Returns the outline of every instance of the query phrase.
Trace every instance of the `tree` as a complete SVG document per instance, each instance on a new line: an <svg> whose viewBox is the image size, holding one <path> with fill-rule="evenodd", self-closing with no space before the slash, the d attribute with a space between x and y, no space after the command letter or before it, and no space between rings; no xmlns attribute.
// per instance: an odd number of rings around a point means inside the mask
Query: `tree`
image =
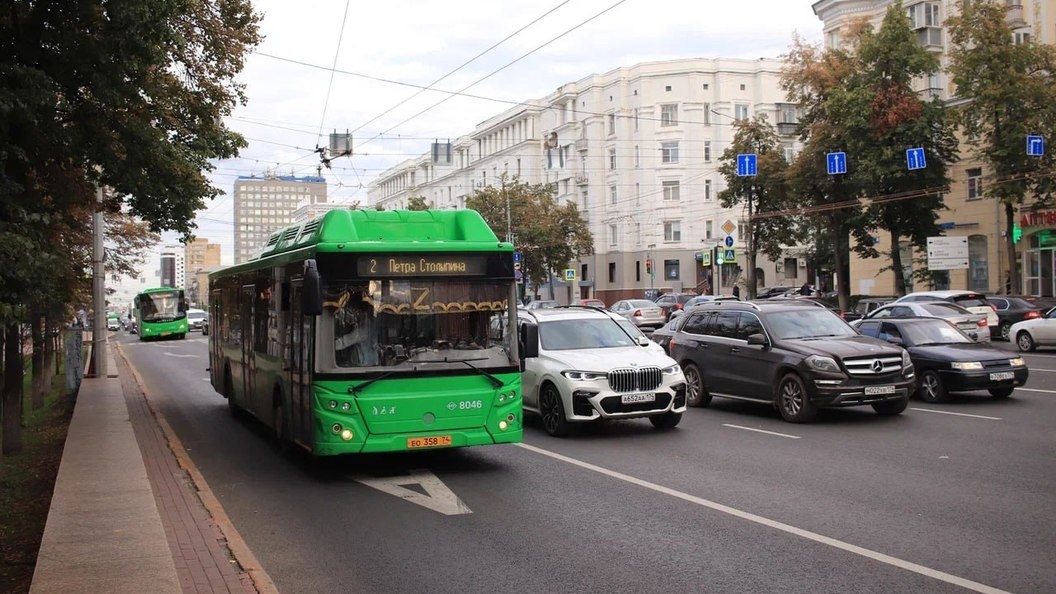
<svg viewBox="0 0 1056 594"><path fill-rule="evenodd" d="M1051 201L1056 191L1056 181L1052 174L1056 160L1051 150L1043 157L1027 156L1025 147L1027 135L1042 135L1051 142L1056 135L1056 48L1031 41L1016 44L1004 3L990 1L962 2L960 15L948 17L945 23L950 40L948 71L959 100L954 118L973 151L972 156L985 163L993 175L993 180L985 185L984 195L998 201L1003 207L1005 218L1005 245L1009 266L1009 276L1012 287L1022 287L1013 233L1015 209L1023 204L1028 194L1033 196L1035 204L1043 205Z"/></svg>
<svg viewBox="0 0 1056 594"><path fill-rule="evenodd" d="M926 77L940 69L937 58L917 43L907 15L900 1L889 7L879 31L874 33L871 27L862 28L856 41L858 61L862 62L854 84L863 91L860 116L867 118L853 120L854 124L867 129L870 146L857 155L857 166L854 173L866 197L871 199L865 212L869 226L889 231L891 268L894 273L894 295L906 295L909 280L904 276L901 249L902 238L909 238L911 246L925 250L928 236L938 235L937 211L944 208L942 194L949 184L948 165L956 160L957 145L951 124L947 121L945 103L937 97L924 102L913 88L913 80ZM909 148L924 148L926 168L909 170L904 156ZM871 236L859 236L854 250L864 257L876 257L880 254L874 246Z"/></svg>
<svg viewBox="0 0 1056 594"><path fill-rule="evenodd" d="M743 203L747 215L746 234L747 286L747 299L754 299L757 291L755 272L758 252L766 253L773 261L779 258L787 245L798 243L801 238L800 228L791 217L781 213L790 206L786 190L785 175L788 165L785 160L781 143L774 129L768 122L765 114L759 114L752 120L736 121L733 143L722 154L719 171L725 178L727 188L718 195L722 207L727 209ZM738 176L736 160L738 154L755 154L757 159L757 176Z"/></svg>
<svg viewBox="0 0 1056 594"><path fill-rule="evenodd" d="M422 196L416 195L408 198L407 205L407 210L416 211L428 210L434 206L430 203Z"/></svg>
<svg viewBox="0 0 1056 594"><path fill-rule="evenodd" d="M505 230L509 219L516 248L523 253L521 268L526 284L537 285L549 276L551 271L565 268L572 260L593 252L593 237L574 203L558 205L554 197L554 187L549 184L529 184L514 177L500 188L489 186L476 190L466 201L466 207L478 211L493 230Z"/></svg>

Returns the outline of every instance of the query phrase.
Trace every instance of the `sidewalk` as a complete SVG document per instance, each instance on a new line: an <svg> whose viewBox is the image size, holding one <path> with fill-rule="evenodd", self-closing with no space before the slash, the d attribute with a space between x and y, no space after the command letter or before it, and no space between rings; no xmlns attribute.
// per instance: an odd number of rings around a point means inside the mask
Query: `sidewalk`
<svg viewBox="0 0 1056 594"><path fill-rule="evenodd" d="M139 594L143 592L168 593L277 592L230 524L197 473L180 465L179 456L185 455L177 442L170 443L144 397L135 376L122 358L114 356L114 346L106 345L108 377L83 378L66 442L31 588L33 594L76 591ZM221 525L233 536L229 545ZM238 560L230 549L239 550Z"/></svg>

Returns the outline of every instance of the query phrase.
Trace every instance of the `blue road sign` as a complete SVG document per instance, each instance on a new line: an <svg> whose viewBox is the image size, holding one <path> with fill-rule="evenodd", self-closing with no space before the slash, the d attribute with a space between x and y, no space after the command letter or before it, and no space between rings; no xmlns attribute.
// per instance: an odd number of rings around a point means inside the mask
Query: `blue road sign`
<svg viewBox="0 0 1056 594"><path fill-rule="evenodd" d="M1044 138L1039 135L1027 135L1027 156L1044 156Z"/></svg>
<svg viewBox="0 0 1056 594"><path fill-rule="evenodd" d="M518 263L522 262L522 253L518 251L514 251L516 252L513 252L513 262Z"/></svg>
<svg viewBox="0 0 1056 594"><path fill-rule="evenodd" d="M739 154L737 157L737 176L753 176L757 175L757 154Z"/></svg>
<svg viewBox="0 0 1056 594"><path fill-rule="evenodd" d="M734 240L732 236L728 235L725 238L724 242L726 247L733 247L734 243Z"/></svg>
<svg viewBox="0 0 1056 594"><path fill-rule="evenodd" d="M846 152L835 152L827 154L827 171L829 175L838 174L846 174L847 169L846 156Z"/></svg>
<svg viewBox="0 0 1056 594"><path fill-rule="evenodd" d="M724 262L733 262L736 258L735 253L735 249L732 248L724 250L723 257Z"/></svg>
<svg viewBox="0 0 1056 594"><path fill-rule="evenodd" d="M922 169L926 167L926 162L924 150L923 148L912 148L906 150L906 160L908 169L911 170Z"/></svg>

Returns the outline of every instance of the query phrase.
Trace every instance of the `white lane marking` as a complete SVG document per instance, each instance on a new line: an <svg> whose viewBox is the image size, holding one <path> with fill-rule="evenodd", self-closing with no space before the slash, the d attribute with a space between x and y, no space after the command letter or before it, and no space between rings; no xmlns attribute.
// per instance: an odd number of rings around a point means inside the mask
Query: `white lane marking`
<svg viewBox="0 0 1056 594"><path fill-rule="evenodd" d="M198 355L190 354L181 354L169 352L166 351L162 353L167 356L173 357L184 358L193 358L198 357Z"/></svg>
<svg viewBox="0 0 1056 594"><path fill-rule="evenodd" d="M760 516L627 475L524 443L514 444L533 452L657 492L794 535L887 564L928 577L975 591L991 594L1008 594L1007 592L993 587L888 555Z"/></svg>
<svg viewBox="0 0 1056 594"><path fill-rule="evenodd" d="M990 420L1003 420L1002 418L987 416L953 412L930 409L912 407L909 409L917 411L958 416L976 418Z"/></svg>
<svg viewBox="0 0 1056 594"><path fill-rule="evenodd" d="M379 478L356 476L350 477L359 482L368 486L446 515L472 514L470 508L433 474L427 470L413 470L406 476ZM419 485L427 494L406 487L410 485Z"/></svg>
<svg viewBox="0 0 1056 594"><path fill-rule="evenodd" d="M1045 369L1039 368L1029 367L1029 371L1034 372L1038 371L1039 372L1052 372L1056 373L1056 369Z"/></svg>
<svg viewBox="0 0 1056 594"><path fill-rule="evenodd" d="M1017 387L1015 391L1021 391L1034 392L1043 393L1056 394L1056 390L1032 389L1025 388L1021 387Z"/></svg>
<svg viewBox="0 0 1056 594"><path fill-rule="evenodd" d="M802 437L793 435L775 432L759 429L729 424L723 424L722 426L739 429L762 433L777 436L793 439L799 439Z"/></svg>

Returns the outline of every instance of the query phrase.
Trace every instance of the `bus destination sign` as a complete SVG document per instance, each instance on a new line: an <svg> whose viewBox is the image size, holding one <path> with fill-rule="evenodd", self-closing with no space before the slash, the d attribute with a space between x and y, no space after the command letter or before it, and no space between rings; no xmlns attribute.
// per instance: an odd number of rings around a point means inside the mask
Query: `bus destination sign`
<svg viewBox="0 0 1056 594"><path fill-rule="evenodd" d="M361 256L357 259L357 274L362 277L418 277L441 276L480 276L486 274L486 256L478 254L418 254L414 255L383 255Z"/></svg>

